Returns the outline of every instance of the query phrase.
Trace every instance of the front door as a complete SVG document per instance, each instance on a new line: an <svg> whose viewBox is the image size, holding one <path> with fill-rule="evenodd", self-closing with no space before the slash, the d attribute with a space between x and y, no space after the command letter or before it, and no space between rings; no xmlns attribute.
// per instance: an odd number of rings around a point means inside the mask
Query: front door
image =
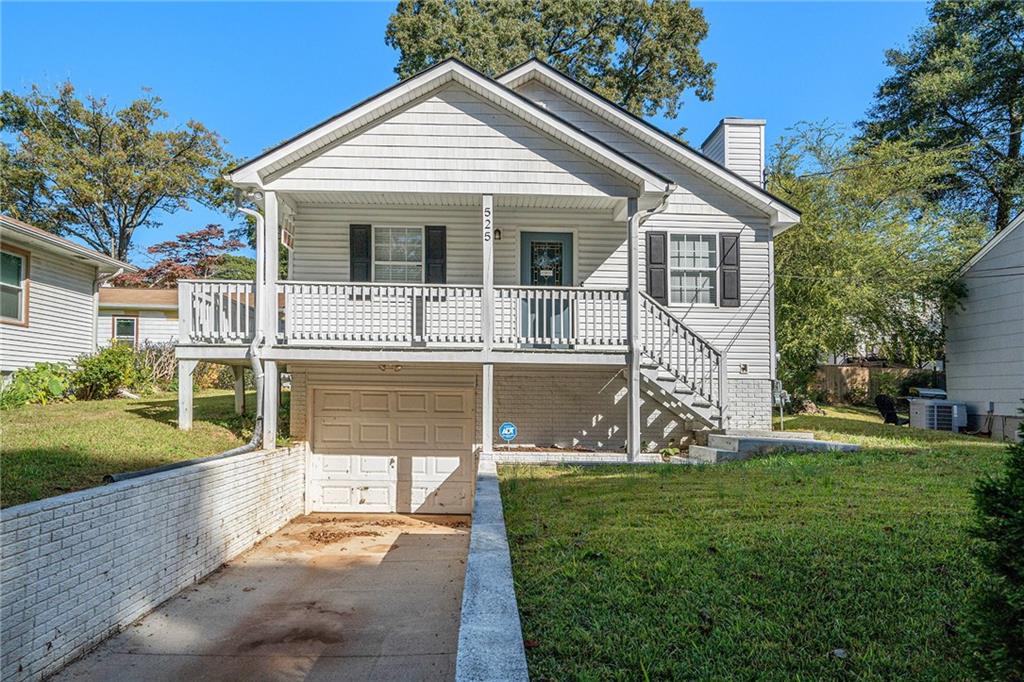
<svg viewBox="0 0 1024 682"><path fill-rule="evenodd" d="M522 232L520 261L521 267L521 285L534 287L564 287L573 285L573 234L560 232ZM556 294L545 294L540 290L526 296L521 304L522 336L529 340L528 345L546 347L565 344L557 341L572 338L572 308L568 299L560 299Z"/></svg>

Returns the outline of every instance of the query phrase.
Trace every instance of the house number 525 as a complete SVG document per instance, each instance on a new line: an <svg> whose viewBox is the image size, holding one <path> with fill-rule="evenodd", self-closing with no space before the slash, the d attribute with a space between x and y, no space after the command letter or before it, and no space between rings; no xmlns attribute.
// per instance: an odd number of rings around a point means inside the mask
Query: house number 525
<svg viewBox="0 0 1024 682"><path fill-rule="evenodd" d="M491 242L493 234L493 224L491 198L490 196L485 196L483 201L482 214L483 238L484 242Z"/></svg>

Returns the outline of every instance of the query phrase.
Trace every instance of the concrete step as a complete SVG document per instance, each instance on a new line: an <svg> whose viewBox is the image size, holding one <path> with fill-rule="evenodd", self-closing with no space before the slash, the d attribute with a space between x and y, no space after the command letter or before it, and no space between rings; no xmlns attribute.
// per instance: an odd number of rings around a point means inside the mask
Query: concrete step
<svg viewBox="0 0 1024 682"><path fill-rule="evenodd" d="M743 454L752 454L783 450L788 451L854 451L859 450L859 446L841 442L817 440L804 438L772 437L758 437L727 434L709 434L708 439L708 447L734 451Z"/></svg>
<svg viewBox="0 0 1024 682"><path fill-rule="evenodd" d="M728 429L723 435L762 438L795 438L811 440L815 439L814 433L809 431L776 431L764 430L742 429Z"/></svg>
<svg viewBox="0 0 1024 682"><path fill-rule="evenodd" d="M705 446L695 445L691 445L688 450L687 458L693 460L705 463L718 463L746 459L749 455L742 454L735 451Z"/></svg>

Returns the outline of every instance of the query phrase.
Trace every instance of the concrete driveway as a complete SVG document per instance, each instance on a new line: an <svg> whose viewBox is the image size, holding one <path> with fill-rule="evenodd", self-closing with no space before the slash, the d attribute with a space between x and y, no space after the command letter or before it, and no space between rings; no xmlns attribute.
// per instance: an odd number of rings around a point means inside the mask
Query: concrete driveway
<svg viewBox="0 0 1024 682"><path fill-rule="evenodd" d="M194 587L187 589L53 678L61 681L170 680L451 680L454 676L461 598L469 536L469 516L432 516L318 514L299 518Z"/></svg>

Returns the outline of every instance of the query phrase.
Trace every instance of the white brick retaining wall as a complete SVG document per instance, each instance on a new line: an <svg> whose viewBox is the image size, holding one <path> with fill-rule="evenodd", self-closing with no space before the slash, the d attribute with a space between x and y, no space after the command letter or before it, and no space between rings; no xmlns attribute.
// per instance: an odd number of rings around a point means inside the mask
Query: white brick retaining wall
<svg viewBox="0 0 1024 682"><path fill-rule="evenodd" d="M729 378L729 401L727 407L729 418L728 428L736 429L752 429L771 430L772 408L772 382L768 379L743 379Z"/></svg>
<svg viewBox="0 0 1024 682"><path fill-rule="evenodd" d="M305 448L297 447L250 453L202 463L0 510L0 636L0 678L8 682L39 679L54 672L120 628L132 622L303 513Z"/></svg>

